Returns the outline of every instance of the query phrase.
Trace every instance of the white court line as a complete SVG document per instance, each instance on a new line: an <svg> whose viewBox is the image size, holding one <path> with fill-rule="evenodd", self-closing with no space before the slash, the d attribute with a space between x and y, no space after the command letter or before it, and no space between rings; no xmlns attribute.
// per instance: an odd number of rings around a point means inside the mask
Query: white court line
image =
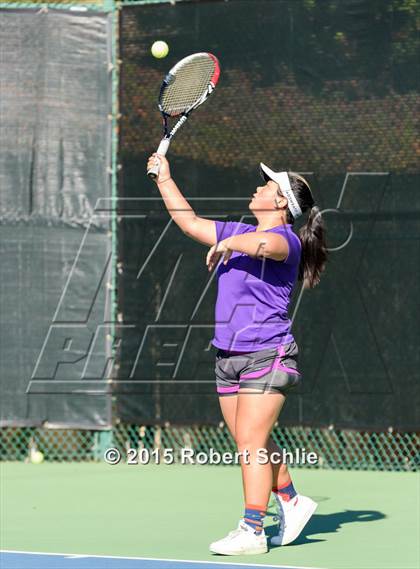
<svg viewBox="0 0 420 569"><path fill-rule="evenodd" d="M227 565L243 566L248 567L254 565L270 568L283 569L326 569L326 568L303 566L281 565L270 565L259 563L250 563L220 562L200 560L189 560L165 558L139 557L113 556L80 554L62 553L30 552L26 551L6 550L0 550L0 553L9 553L35 555L44 555L59 556L69 558L88 558L111 559L141 560L148 561L166 561L182 563L196 563L220 565L222 566Z"/></svg>

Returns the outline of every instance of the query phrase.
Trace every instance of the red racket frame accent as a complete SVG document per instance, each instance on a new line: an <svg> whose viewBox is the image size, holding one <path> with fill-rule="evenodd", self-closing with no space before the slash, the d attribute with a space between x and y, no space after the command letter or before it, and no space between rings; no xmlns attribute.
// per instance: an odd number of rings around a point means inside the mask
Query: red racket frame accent
<svg viewBox="0 0 420 569"><path fill-rule="evenodd" d="M212 54L207 52L210 58L214 61L215 65L215 70L213 75L210 81L212 82L214 88L217 84L220 76L220 66L219 61L216 56Z"/></svg>

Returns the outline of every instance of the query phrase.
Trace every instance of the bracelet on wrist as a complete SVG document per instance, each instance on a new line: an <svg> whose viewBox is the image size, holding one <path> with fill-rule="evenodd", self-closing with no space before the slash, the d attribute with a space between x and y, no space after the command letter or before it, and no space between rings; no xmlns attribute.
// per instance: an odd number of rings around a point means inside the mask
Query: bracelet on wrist
<svg viewBox="0 0 420 569"><path fill-rule="evenodd" d="M164 180L158 181L159 184L166 182L172 179L171 176L169 177Z"/></svg>

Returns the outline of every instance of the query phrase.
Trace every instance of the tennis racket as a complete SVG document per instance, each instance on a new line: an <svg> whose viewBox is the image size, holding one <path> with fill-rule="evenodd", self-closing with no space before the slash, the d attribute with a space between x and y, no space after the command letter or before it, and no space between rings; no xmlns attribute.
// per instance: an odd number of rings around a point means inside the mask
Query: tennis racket
<svg viewBox="0 0 420 569"><path fill-rule="evenodd" d="M164 78L159 95L158 106L163 118L164 135L157 150L157 154L165 156L167 152L172 138L179 129L186 121L190 113L205 102L216 86L220 75L220 66L217 58L209 53L204 52L193 54L184 58L175 65ZM147 175L153 180L158 176L160 165L159 160L147 171ZM169 118L180 117L171 130L169 130Z"/></svg>

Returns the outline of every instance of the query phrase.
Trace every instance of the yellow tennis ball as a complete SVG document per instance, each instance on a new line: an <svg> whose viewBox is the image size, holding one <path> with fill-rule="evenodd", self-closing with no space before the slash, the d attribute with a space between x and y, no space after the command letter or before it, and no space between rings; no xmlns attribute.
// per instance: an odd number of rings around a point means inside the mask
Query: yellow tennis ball
<svg viewBox="0 0 420 569"><path fill-rule="evenodd" d="M38 451L35 451L31 453L31 458L30 456L31 463L35 464L39 464L43 462L44 458L44 456L42 452Z"/></svg>
<svg viewBox="0 0 420 569"><path fill-rule="evenodd" d="M167 43L163 41L155 41L151 47L151 51L152 55L156 58L162 58L166 57L169 51L169 47Z"/></svg>

